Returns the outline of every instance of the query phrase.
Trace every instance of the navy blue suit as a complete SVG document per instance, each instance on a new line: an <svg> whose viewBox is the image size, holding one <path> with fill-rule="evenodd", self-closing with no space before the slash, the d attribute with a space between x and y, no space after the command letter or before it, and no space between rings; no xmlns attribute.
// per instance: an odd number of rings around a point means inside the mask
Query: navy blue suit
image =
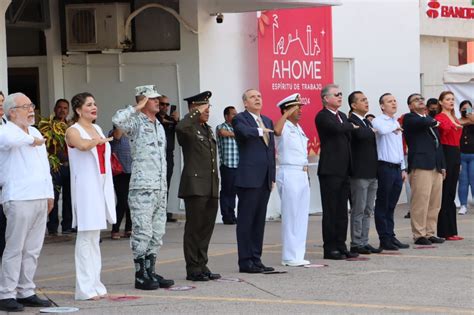
<svg viewBox="0 0 474 315"><path fill-rule="evenodd" d="M236 174L235 183L239 200L238 206L237 229L237 235L239 262L239 268L244 269L262 265L261 258L267 206L272 187L272 182L275 182L275 144L273 132L269 134L269 140L268 147L265 143L263 137L259 136L257 123L253 117L247 110L235 116L232 122L239 151L239 163ZM273 122L267 117L261 115L262 121L266 128L273 130Z"/></svg>

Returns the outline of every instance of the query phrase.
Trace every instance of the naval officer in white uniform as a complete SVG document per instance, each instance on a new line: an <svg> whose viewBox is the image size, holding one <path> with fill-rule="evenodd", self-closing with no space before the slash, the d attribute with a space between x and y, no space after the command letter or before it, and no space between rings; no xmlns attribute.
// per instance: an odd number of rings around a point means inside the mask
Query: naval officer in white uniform
<svg viewBox="0 0 474 315"><path fill-rule="evenodd" d="M296 93L285 98L277 104L282 113L282 116L275 126L274 131L276 138L277 155L279 163L279 169L277 173L276 180L278 190L281 200L282 224L282 264L286 266L303 266L311 263L304 259L305 254L310 200L310 191L308 175L307 143L308 139L301 127L298 123L302 113L301 108L302 104L300 98L300 94Z"/></svg>

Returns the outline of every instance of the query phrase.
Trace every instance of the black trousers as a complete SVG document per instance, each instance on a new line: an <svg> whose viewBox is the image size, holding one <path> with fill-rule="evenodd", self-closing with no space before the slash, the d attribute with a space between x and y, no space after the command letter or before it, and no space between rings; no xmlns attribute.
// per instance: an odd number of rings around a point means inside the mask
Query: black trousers
<svg viewBox="0 0 474 315"><path fill-rule="evenodd" d="M394 211L400 196L403 184L400 167L399 167L385 163L379 162L377 173L378 186L374 211L374 216L377 233L378 233L380 242L390 241L395 237L394 226Z"/></svg>
<svg viewBox="0 0 474 315"><path fill-rule="evenodd" d="M167 165L167 198L168 200L170 187L174 166L174 155L172 151L171 153L167 153L166 157ZM170 219L172 218L172 213L167 211L167 218Z"/></svg>
<svg viewBox="0 0 474 315"><path fill-rule="evenodd" d="M130 213L130 209L128 204L128 200L129 186L131 174L122 173L113 177L114 187L117 198L116 209L116 223L112 227L112 232L116 233L119 232L124 214L126 218L125 225L125 231L132 231L132 223Z"/></svg>
<svg viewBox="0 0 474 315"><path fill-rule="evenodd" d="M235 185L234 185L236 173L236 168L231 168L221 165L220 168L221 181L220 202L221 213L223 221L232 220L236 217L235 213L236 197L237 194Z"/></svg>
<svg viewBox="0 0 474 315"><path fill-rule="evenodd" d="M171 154L167 154L166 158L167 164L167 184L168 194L169 192L174 166L174 155L172 152Z"/></svg>
<svg viewBox="0 0 474 315"><path fill-rule="evenodd" d="M186 263L186 271L188 275L193 273L210 272L207 266L208 260L208 249L210 241L214 228L218 206L218 199L210 197L197 197L184 198L186 217L183 244L184 255Z"/></svg>
<svg viewBox="0 0 474 315"><path fill-rule="evenodd" d="M268 181L264 179L262 187L256 188L237 188L237 194L239 198L238 207L237 227L236 227L238 251L238 263L240 268L247 269L262 264L261 259L264 235L265 222L268 202L271 192L268 186Z"/></svg>
<svg viewBox="0 0 474 315"><path fill-rule="evenodd" d="M47 224L47 228L50 233L57 233L59 224L59 209L58 205L59 197L62 190L62 217L61 226L63 232L71 229L72 225L72 211L71 196L70 177L70 173L69 166L62 165L57 172L52 172L52 176L54 188L54 206L52 210L49 215L49 220Z"/></svg>
<svg viewBox="0 0 474 315"><path fill-rule="evenodd" d="M443 149L446 163L446 177L443 182L441 208L438 216L437 231L438 236L444 238L458 234L456 216L456 208L455 201L457 184L460 170L460 151L458 147L453 146L443 145Z"/></svg>
<svg viewBox="0 0 474 315"><path fill-rule="evenodd" d="M5 248L6 240L5 242L6 224L6 217L3 211L3 207L4 206L0 205L0 258L3 254L3 252ZM0 192L1 194L1 190Z"/></svg>
<svg viewBox="0 0 474 315"><path fill-rule="evenodd" d="M323 212L322 225L323 243L324 251L327 252L338 250L347 250L346 243L348 220L348 211L347 206L350 190L349 177L321 175L319 177L321 197Z"/></svg>

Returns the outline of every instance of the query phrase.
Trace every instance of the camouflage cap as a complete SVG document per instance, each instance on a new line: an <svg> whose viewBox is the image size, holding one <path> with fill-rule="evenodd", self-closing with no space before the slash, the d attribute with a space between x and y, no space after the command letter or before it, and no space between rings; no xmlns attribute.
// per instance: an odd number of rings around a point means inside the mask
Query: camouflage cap
<svg viewBox="0 0 474 315"><path fill-rule="evenodd" d="M156 98L161 96L158 92L156 86L154 85L144 85L142 86L137 86L135 89L135 96L139 96L141 95L145 96L149 98Z"/></svg>

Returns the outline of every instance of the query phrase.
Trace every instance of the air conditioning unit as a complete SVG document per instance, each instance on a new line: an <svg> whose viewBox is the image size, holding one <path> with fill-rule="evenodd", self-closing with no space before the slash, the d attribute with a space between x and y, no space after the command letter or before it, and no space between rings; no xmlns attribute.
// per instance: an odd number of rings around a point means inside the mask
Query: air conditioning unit
<svg viewBox="0 0 474 315"><path fill-rule="evenodd" d="M72 52L83 51L104 51L128 48L123 43L125 36L124 24L130 12L130 6L126 3L108 3L106 4L98 3L96 4L70 4L66 5L66 23L67 45L67 50Z"/></svg>

